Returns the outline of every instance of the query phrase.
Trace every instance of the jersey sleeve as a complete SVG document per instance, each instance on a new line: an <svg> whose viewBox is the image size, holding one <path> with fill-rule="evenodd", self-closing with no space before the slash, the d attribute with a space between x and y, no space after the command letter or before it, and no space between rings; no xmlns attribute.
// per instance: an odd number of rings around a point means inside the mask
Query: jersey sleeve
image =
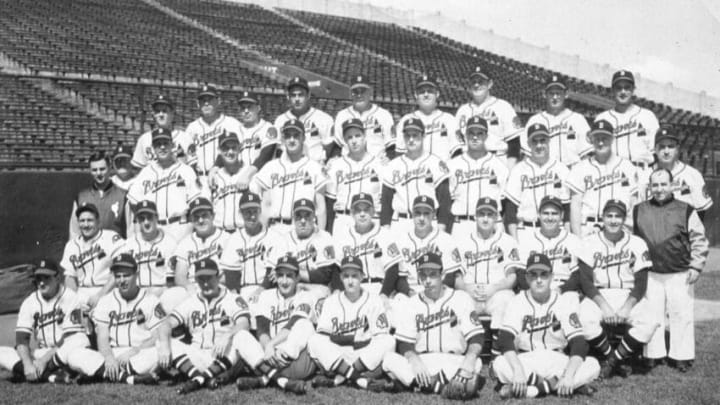
<svg viewBox="0 0 720 405"><path fill-rule="evenodd" d="M382 232L379 236L378 240L378 244L382 252L382 260L383 268L385 271L392 266L398 264L402 263L402 257L396 240L391 236L391 232Z"/></svg>
<svg viewBox="0 0 720 405"><path fill-rule="evenodd" d="M190 264L188 258L188 253L191 249L189 247L190 240L188 236L179 243L172 256L178 261L182 261L183 263Z"/></svg>
<svg viewBox="0 0 720 405"><path fill-rule="evenodd" d="M319 164L315 164L313 169L314 187L316 193L322 190L326 186L329 181L329 179L325 172L324 168Z"/></svg>
<svg viewBox="0 0 720 405"><path fill-rule="evenodd" d="M311 320L315 305L315 301L313 300L312 295L306 292L300 292L295 299L294 309L291 314L291 318L294 317L299 317L309 319Z"/></svg>
<svg viewBox="0 0 720 405"><path fill-rule="evenodd" d="M447 131L449 150L451 156L457 151L462 149L465 144L465 142L462 135L458 133L458 127L457 122L452 115L446 113L443 121L444 121L445 130Z"/></svg>
<svg viewBox="0 0 720 405"><path fill-rule="evenodd" d="M417 298L413 297L403 306L407 309L399 313L398 313L394 320L396 324L395 338L399 341L415 345L417 340L418 331L415 319L418 312L416 307L417 303Z"/></svg>
<svg viewBox="0 0 720 405"><path fill-rule="evenodd" d="M460 253L460 251L455 242L449 235L443 233L443 236L447 235L447 237L442 238L441 253L442 254L441 258L443 265L443 274L446 275L454 273L458 271L462 271L462 259Z"/></svg>
<svg viewBox="0 0 720 405"><path fill-rule="evenodd" d="M396 126L396 149L399 153L403 153L407 150L405 142L403 135L404 122L413 115L409 114L404 116L403 116Z"/></svg>
<svg viewBox="0 0 720 405"><path fill-rule="evenodd" d="M227 311L234 323L238 323L237 322L240 318L244 316L249 318L251 316L249 306L245 300L241 296L228 292L230 296L228 298Z"/></svg>
<svg viewBox="0 0 720 405"><path fill-rule="evenodd" d="M193 311L193 305L194 299L186 299L179 304L169 315L171 317L176 319L179 323L183 325L190 326L191 322L190 318Z"/></svg>
<svg viewBox="0 0 720 405"><path fill-rule="evenodd" d="M276 145L280 143L279 136L279 132L277 128L269 123L262 128L263 132L260 137L260 145L261 149L266 147L270 145Z"/></svg>
<svg viewBox="0 0 720 405"><path fill-rule="evenodd" d="M71 261L70 258L73 253L74 248L72 240L66 244L63 254L60 265L64 270L65 276L78 277L77 271Z"/></svg>
<svg viewBox="0 0 720 405"><path fill-rule="evenodd" d="M184 165L182 175L185 182L186 194L186 201L188 203L201 195L201 190L199 181L196 174L194 170L188 166ZM208 194L206 197L210 197Z"/></svg>
<svg viewBox="0 0 720 405"><path fill-rule="evenodd" d="M579 316L579 302L577 296L573 294L564 294L559 297L561 312L559 315L559 320L565 336L565 339L568 341L576 337L583 337L583 328Z"/></svg>
<svg viewBox="0 0 720 405"><path fill-rule="evenodd" d="M268 162L268 164L264 165L252 179L250 186L250 190L258 194L262 197L262 192L270 189L270 186L272 183L271 179L273 162Z"/></svg>
<svg viewBox="0 0 720 405"><path fill-rule="evenodd" d="M337 114L334 120L333 125L333 129L334 141L339 145L344 148L346 145L344 141L343 136L342 126L343 122L349 119L346 110L340 110Z"/></svg>
<svg viewBox="0 0 720 405"><path fill-rule="evenodd" d="M520 119L514 109L509 103L505 102L501 111L500 117L503 122L503 128L504 132L503 135L506 142L519 137L522 132L524 128Z"/></svg>
<svg viewBox="0 0 720 405"><path fill-rule="evenodd" d="M710 208L713 204L713 202L707 191L705 180L699 172L695 172L691 178L692 185L690 185L692 204L697 211L704 211Z"/></svg>
<svg viewBox="0 0 720 405"><path fill-rule="evenodd" d="M393 173L396 169L397 163L401 157L397 157L390 162L385 168L381 176L382 178L382 185L394 190L396 189L395 184ZM400 146L396 146L396 149Z"/></svg>
<svg viewBox="0 0 720 405"><path fill-rule="evenodd" d="M333 199L337 199L338 186L336 181L337 177L336 173L338 169L337 167L339 158L333 158L328 164L328 175L327 177L328 181L326 182L325 193L327 197Z"/></svg>
<svg viewBox="0 0 720 405"><path fill-rule="evenodd" d="M575 144L575 153L581 158L583 157L592 151L593 147L589 140L590 127L586 119L582 115L575 113L571 124L572 128L576 135Z"/></svg>
<svg viewBox="0 0 720 405"><path fill-rule="evenodd" d="M219 265L221 270L236 271L242 270L243 266L237 251L240 239L238 231L229 237L222 250L223 253Z"/></svg>
<svg viewBox="0 0 720 405"><path fill-rule="evenodd" d="M485 332L480 318L480 314L474 310L475 304L472 298L466 293L457 289L454 293L458 295L458 305L454 308L457 314L460 324L460 330L466 341Z"/></svg>
<svg viewBox="0 0 720 405"><path fill-rule="evenodd" d="M272 308L271 310L273 296L275 295L275 289L271 290L265 290L261 293L259 297L253 308L253 315L256 317L263 317L268 319L268 320L272 319Z"/></svg>
<svg viewBox="0 0 720 405"><path fill-rule="evenodd" d="M494 159L497 163L494 168L495 176L496 174L497 185L500 192L500 197L501 199L505 198L505 191L507 187L510 171L505 164L499 161L499 159Z"/></svg>
<svg viewBox="0 0 720 405"><path fill-rule="evenodd" d="M278 233L273 233L274 237L269 237L265 240L267 241L266 250L264 258L266 268L274 268L278 261L280 257L284 256L289 250L287 239Z"/></svg>
<svg viewBox="0 0 720 405"><path fill-rule="evenodd" d="M521 292L513 297L507 305L500 329L509 333L516 337L519 336L522 331L522 327L525 308L523 301L527 299L524 295L529 292Z"/></svg>
<svg viewBox="0 0 720 405"><path fill-rule="evenodd" d="M372 296L372 306L368 314L369 328L373 337L378 335L389 334L389 324L388 317L385 310L384 305L378 296Z"/></svg>
<svg viewBox="0 0 720 405"><path fill-rule="evenodd" d="M326 266L331 265L336 262L336 257L335 248L333 240L331 236L325 232L319 233L318 243L316 246L317 251L317 255L314 262L314 267L317 268Z"/></svg>
<svg viewBox="0 0 720 405"><path fill-rule="evenodd" d="M443 181L450 179L450 171L446 163L440 159L438 157L435 162L433 162L430 166L434 179L433 185L436 189Z"/></svg>
<svg viewBox="0 0 720 405"><path fill-rule="evenodd" d="M144 300L147 300L146 307L147 308L146 321L145 325L148 330L152 330L158 326L162 322L166 316L165 309L161 304L159 300L155 295L148 293Z"/></svg>
<svg viewBox="0 0 720 405"><path fill-rule="evenodd" d="M34 312L33 303L35 291L30 296L25 299L21 305L17 318L15 331L18 332L28 333L28 334L32 335L34 331Z"/></svg>
<svg viewBox="0 0 720 405"><path fill-rule="evenodd" d="M319 128L321 134L322 140L323 145L328 145L334 143L335 141L333 134L334 132L334 121L332 117L328 114L323 112L322 117L317 124Z"/></svg>
<svg viewBox="0 0 720 405"><path fill-rule="evenodd" d="M521 180L524 163L519 163L512 168L509 174L506 185L504 195L509 201L518 206L521 204L522 192L522 187Z"/></svg>
<svg viewBox="0 0 720 405"><path fill-rule="evenodd" d="M62 306L65 316L62 323L63 333L67 334L85 331L82 322L82 318L81 303L79 297L69 290L66 290Z"/></svg>
<svg viewBox="0 0 720 405"><path fill-rule="evenodd" d="M652 268L652 263L650 257L649 250L646 242L638 237L631 236L634 245L632 253L634 256L633 273L644 269L648 269Z"/></svg>
<svg viewBox="0 0 720 405"><path fill-rule="evenodd" d="M147 145L144 141L146 138L144 133L138 140L135 147L131 161L131 164L139 168L144 168L148 164L148 160L145 151Z"/></svg>
<svg viewBox="0 0 720 405"><path fill-rule="evenodd" d="M566 180L566 185L570 192L577 194L584 194L586 190L584 182L584 178L585 174L584 165L581 163L572 168L573 169Z"/></svg>
<svg viewBox="0 0 720 405"><path fill-rule="evenodd" d="M378 123L381 127L385 148L396 144L397 140L394 125L394 121L392 116L390 112L382 108L378 107L377 119Z"/></svg>
<svg viewBox="0 0 720 405"><path fill-rule="evenodd" d="M320 299L316 304L315 309L318 314L317 331L322 334L331 335L333 330L331 321L334 315L334 311L338 300L337 295L339 291L327 297Z"/></svg>
<svg viewBox="0 0 720 405"><path fill-rule="evenodd" d="M520 258L519 249L518 243L511 237L504 237L507 235L503 235L504 242L504 247L503 251L505 264L504 265L504 272L506 276L514 270L512 269L524 269L525 266Z"/></svg>
<svg viewBox="0 0 720 405"><path fill-rule="evenodd" d="M145 195L143 187L143 183L145 182L146 172L147 174L146 168L143 168L137 176L132 182L129 188L128 192L126 196L128 200L131 204L136 204L143 200Z"/></svg>
<svg viewBox="0 0 720 405"><path fill-rule="evenodd" d="M559 161L558 165L559 165L557 172L558 180L560 184L560 188L558 194L558 198L564 203L569 203L571 198L569 189L566 180L570 174L569 168Z"/></svg>
<svg viewBox="0 0 720 405"><path fill-rule="evenodd" d="M112 311L113 303L115 298L111 292L110 294L103 296L98 302L96 306L92 311L91 316L93 321L98 323L110 324L110 312Z"/></svg>

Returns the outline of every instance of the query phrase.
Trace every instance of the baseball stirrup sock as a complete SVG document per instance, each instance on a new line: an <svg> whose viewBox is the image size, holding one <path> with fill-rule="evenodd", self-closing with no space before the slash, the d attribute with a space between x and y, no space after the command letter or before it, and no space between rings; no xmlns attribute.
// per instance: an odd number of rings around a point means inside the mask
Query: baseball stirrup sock
<svg viewBox="0 0 720 405"><path fill-rule="evenodd" d="M223 356L215 359L206 371L206 375L210 378L213 378L232 367L232 363L228 358Z"/></svg>
<svg viewBox="0 0 720 405"><path fill-rule="evenodd" d="M183 354L178 357L172 362L174 367L179 371L192 379L194 377L200 372L196 369L190 360L187 356Z"/></svg>
<svg viewBox="0 0 720 405"><path fill-rule="evenodd" d="M643 344L635 339L627 332L614 352L614 356L619 360L623 360L631 357L634 353L642 348Z"/></svg>
<svg viewBox="0 0 720 405"><path fill-rule="evenodd" d="M257 366L256 367L256 371L257 369L258 373L264 376L268 379L272 379L277 373L279 371L275 368L271 366L264 361Z"/></svg>
<svg viewBox="0 0 720 405"><path fill-rule="evenodd" d="M588 343L597 350L598 350L600 354L606 358L611 354L612 350L606 334L604 330L600 335L594 338L589 340Z"/></svg>
<svg viewBox="0 0 720 405"><path fill-rule="evenodd" d="M492 342L491 344L491 348L490 352L492 356L497 356L501 355L501 351L500 351L498 335L499 335L499 330L497 329L490 329Z"/></svg>

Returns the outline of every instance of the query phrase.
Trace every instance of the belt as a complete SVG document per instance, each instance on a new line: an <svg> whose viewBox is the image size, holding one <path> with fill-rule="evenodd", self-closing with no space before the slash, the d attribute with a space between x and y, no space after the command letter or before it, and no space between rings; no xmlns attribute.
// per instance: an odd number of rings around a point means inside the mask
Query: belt
<svg viewBox="0 0 720 405"><path fill-rule="evenodd" d="M374 277L372 278L370 278L366 281L369 283L382 283L383 281L383 279L382 278Z"/></svg>
<svg viewBox="0 0 720 405"><path fill-rule="evenodd" d="M285 219L280 217L276 217L274 218L270 218L269 220L270 224L273 224L280 223L288 225L292 224L292 220L290 219Z"/></svg>
<svg viewBox="0 0 720 405"><path fill-rule="evenodd" d="M346 209L347 210L335 210L336 215L337 214L344 215L351 215L351 211Z"/></svg>
<svg viewBox="0 0 720 405"><path fill-rule="evenodd" d="M538 227L540 226L540 222L538 221L530 222L532 221L522 221L522 225L528 227Z"/></svg>
<svg viewBox="0 0 720 405"><path fill-rule="evenodd" d="M204 171L196 170L196 174L199 176L206 176L210 174L210 171Z"/></svg>
<svg viewBox="0 0 720 405"><path fill-rule="evenodd" d="M170 219L162 220L158 220L158 224L162 226L168 225L171 224L178 222L179 222L184 218L181 216L175 216L173 217L168 218Z"/></svg>
<svg viewBox="0 0 720 405"><path fill-rule="evenodd" d="M649 163L645 162L631 162L634 166L639 167L645 169L649 167Z"/></svg>
<svg viewBox="0 0 720 405"><path fill-rule="evenodd" d="M399 213L398 216L400 218L406 219L410 218L410 215L402 213Z"/></svg>
<svg viewBox="0 0 720 405"><path fill-rule="evenodd" d="M586 222L591 222L596 223L601 221L596 217L587 217L585 218Z"/></svg>
<svg viewBox="0 0 720 405"><path fill-rule="evenodd" d="M455 222L466 221L464 220L471 221L475 221L475 216L473 215L455 215L454 218L455 218Z"/></svg>

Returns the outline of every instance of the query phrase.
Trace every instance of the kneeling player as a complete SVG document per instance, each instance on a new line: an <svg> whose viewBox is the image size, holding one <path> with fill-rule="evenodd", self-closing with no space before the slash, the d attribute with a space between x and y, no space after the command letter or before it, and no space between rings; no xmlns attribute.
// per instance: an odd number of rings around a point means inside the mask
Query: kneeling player
<svg viewBox="0 0 720 405"><path fill-rule="evenodd" d="M445 397L453 399L468 399L475 395L482 386L482 380L479 374L482 367L482 362L479 357L483 341L483 329L478 313L473 311L474 303L471 297L463 291L451 289L443 284L443 267L441 257L434 253L427 253L418 259L417 267L418 277L425 290L410 298L403 314L396 313L398 325L395 335L398 342L396 352L388 352L383 359L383 370L395 380L394 387L383 387L387 390L398 390L414 388L430 393L442 393Z"/></svg>
<svg viewBox="0 0 720 405"><path fill-rule="evenodd" d="M344 291L337 291L323 301L319 316L316 334L312 336L308 342L308 348L310 355L322 368L326 375L316 377L313 381L313 386L337 386L348 381L361 388L367 388L371 377L379 374L381 361L386 353L392 352L395 346L395 340L389 333L389 324L382 300L376 295L372 295L362 287L364 272L361 260L357 257L347 256L341 261L341 275Z"/></svg>
<svg viewBox="0 0 720 405"><path fill-rule="evenodd" d="M596 378L601 370L598 361L591 357L585 357L589 348L583 336L583 331L578 314L578 303L576 295L560 295L558 291L551 288L553 272L550 259L542 254L532 253L528 259L526 275L530 289L515 296L509 303L499 335L499 346L503 355L496 358L493 363L493 369L499 380L503 385L500 391L501 398L518 397L534 397L545 394L556 393L561 396L568 396L574 393L587 393L590 389L586 385ZM562 352L569 346L569 356Z"/></svg>
<svg viewBox="0 0 720 405"><path fill-rule="evenodd" d="M37 290L25 299L21 305L16 324L16 347L0 347L0 368L12 371L12 381L19 382L27 381L31 382L44 381L59 382L68 376L61 368L66 364L69 352L72 348L89 346L89 342L81 322L80 300L75 292L63 286L63 273L57 264L49 260L41 260L33 271L33 279ZM33 334L37 343L37 349L30 349L30 342Z"/></svg>

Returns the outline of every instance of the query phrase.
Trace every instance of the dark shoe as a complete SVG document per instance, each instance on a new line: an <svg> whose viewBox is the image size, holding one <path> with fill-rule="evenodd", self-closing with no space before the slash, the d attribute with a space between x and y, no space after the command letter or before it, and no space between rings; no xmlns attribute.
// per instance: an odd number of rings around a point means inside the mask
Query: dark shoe
<svg viewBox="0 0 720 405"><path fill-rule="evenodd" d="M382 379L369 379L368 381L367 390L374 392L381 393L395 393L403 391L403 387L399 382L395 381L389 381Z"/></svg>
<svg viewBox="0 0 720 405"><path fill-rule="evenodd" d="M600 373L599 375L600 379L608 379L613 376L615 366L607 361L604 361L600 363L601 368Z"/></svg>
<svg viewBox="0 0 720 405"><path fill-rule="evenodd" d="M597 392L596 388L588 384L579 387L575 389L574 393L580 395L591 397Z"/></svg>
<svg viewBox="0 0 720 405"><path fill-rule="evenodd" d="M684 373L688 372L692 366L691 361L690 361L684 360L686 361L677 361L676 363L676 367L679 372Z"/></svg>
<svg viewBox="0 0 720 405"><path fill-rule="evenodd" d="M134 375L136 376L129 377L128 383L134 385L158 385L159 379L155 375L147 373L149 374Z"/></svg>
<svg viewBox="0 0 720 405"><path fill-rule="evenodd" d="M313 378L312 383L311 383L313 388L317 388L321 387L330 388L335 387L335 383L334 378L332 378L322 375L318 375Z"/></svg>
<svg viewBox="0 0 720 405"><path fill-rule="evenodd" d="M632 373L632 368L630 365L624 364L619 364L615 367L614 372L615 374L623 378L625 378L629 377Z"/></svg>
<svg viewBox="0 0 720 405"><path fill-rule="evenodd" d="M197 380L193 379L184 383L177 391L178 394L183 395L199 390L202 386L204 384L202 384Z"/></svg>
<svg viewBox="0 0 720 405"><path fill-rule="evenodd" d="M261 378L257 377L241 377L236 380L236 386L239 391L244 391L253 389L262 388L265 386Z"/></svg>
<svg viewBox="0 0 720 405"><path fill-rule="evenodd" d="M305 381L301 380L289 379L286 384L283 390L298 395L302 395L306 394L307 388L306 390L306 385Z"/></svg>
<svg viewBox="0 0 720 405"><path fill-rule="evenodd" d="M50 383L59 384L68 384L72 383L72 379L69 374L65 370L60 369L55 371L48 376L46 380Z"/></svg>

